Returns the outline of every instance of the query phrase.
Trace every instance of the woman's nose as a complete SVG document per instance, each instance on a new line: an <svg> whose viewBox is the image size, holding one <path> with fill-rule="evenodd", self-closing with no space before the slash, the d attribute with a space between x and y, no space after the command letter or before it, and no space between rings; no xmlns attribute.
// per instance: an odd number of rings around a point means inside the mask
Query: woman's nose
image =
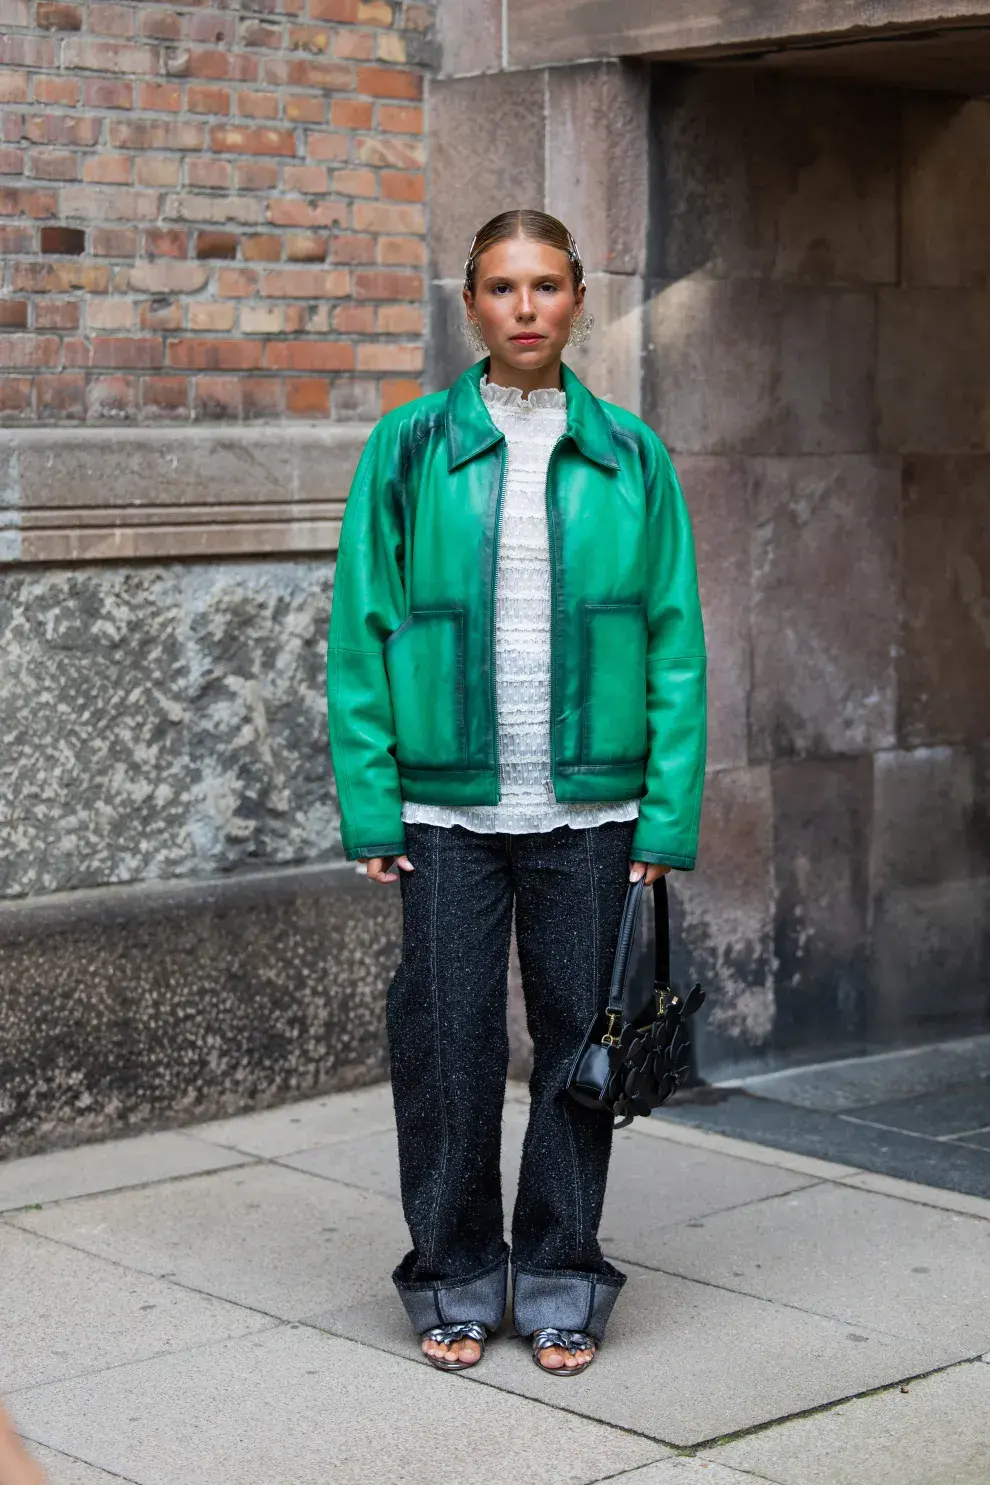
<svg viewBox="0 0 990 1485"><path fill-rule="evenodd" d="M521 294L517 308L517 317L528 319L534 317L535 311L532 299L528 291L523 290Z"/></svg>

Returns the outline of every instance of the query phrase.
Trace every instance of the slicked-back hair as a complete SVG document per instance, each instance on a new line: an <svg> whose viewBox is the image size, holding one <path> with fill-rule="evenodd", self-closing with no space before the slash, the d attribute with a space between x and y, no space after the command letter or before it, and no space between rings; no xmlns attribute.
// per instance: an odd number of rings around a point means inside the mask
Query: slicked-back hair
<svg viewBox="0 0 990 1485"><path fill-rule="evenodd" d="M570 231L560 220L542 211L526 208L519 208L498 214L485 223L476 233L471 245L464 269L464 287L473 295L475 291L477 261L484 252L498 243L520 237L552 247L564 252L570 263L575 293L585 280L584 270L576 244Z"/></svg>

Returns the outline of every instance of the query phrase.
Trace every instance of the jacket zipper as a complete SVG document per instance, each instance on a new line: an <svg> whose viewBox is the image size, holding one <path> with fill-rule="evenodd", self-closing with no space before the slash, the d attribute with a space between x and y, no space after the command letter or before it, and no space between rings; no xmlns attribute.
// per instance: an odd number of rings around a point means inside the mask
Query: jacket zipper
<svg viewBox="0 0 990 1485"><path fill-rule="evenodd" d="M499 739L499 725L496 688L496 667L495 662L498 560L500 526L507 459L507 445L503 436L500 452L500 471L495 513L492 554L492 576L490 606L490 666L491 676L490 699L492 717L496 788L496 804L501 800Z"/></svg>
<svg viewBox="0 0 990 1485"><path fill-rule="evenodd" d="M545 493L545 499L548 523L548 541L550 564L551 613L550 646L550 765L551 778L547 783L548 800L555 799L554 786L556 776L555 726L556 722L556 668L554 652L554 633L556 625L557 603L557 567L555 547L555 531L553 507L551 496L551 477L555 456L559 447L569 436L565 433L555 443L548 459Z"/></svg>

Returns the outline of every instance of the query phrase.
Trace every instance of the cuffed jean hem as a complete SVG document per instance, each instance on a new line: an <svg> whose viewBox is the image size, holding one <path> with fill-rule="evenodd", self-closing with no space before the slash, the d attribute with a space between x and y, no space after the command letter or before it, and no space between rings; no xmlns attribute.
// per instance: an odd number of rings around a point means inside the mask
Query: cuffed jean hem
<svg viewBox="0 0 990 1485"><path fill-rule="evenodd" d="M517 1334L528 1337L538 1330L550 1328L584 1331L599 1343L603 1340L607 1322L620 1290L626 1281L626 1276L610 1265L605 1273L587 1273L564 1270L542 1270L513 1265L513 1318Z"/></svg>
<svg viewBox="0 0 990 1485"><path fill-rule="evenodd" d="M406 1260L393 1272L392 1278L414 1330L420 1335L438 1325L473 1322L481 1323L489 1331L497 1330L504 1315L507 1295L508 1257L507 1252L495 1264L465 1279L453 1281L408 1281L402 1276Z"/></svg>

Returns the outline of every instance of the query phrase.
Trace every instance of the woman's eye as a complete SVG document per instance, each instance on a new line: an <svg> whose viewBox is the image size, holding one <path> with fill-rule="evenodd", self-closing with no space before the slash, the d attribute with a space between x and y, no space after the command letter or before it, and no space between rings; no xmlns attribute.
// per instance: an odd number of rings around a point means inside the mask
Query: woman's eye
<svg viewBox="0 0 990 1485"><path fill-rule="evenodd" d="M552 293L556 292L558 287L555 283L549 282L540 286L541 289L545 289Z"/></svg>

